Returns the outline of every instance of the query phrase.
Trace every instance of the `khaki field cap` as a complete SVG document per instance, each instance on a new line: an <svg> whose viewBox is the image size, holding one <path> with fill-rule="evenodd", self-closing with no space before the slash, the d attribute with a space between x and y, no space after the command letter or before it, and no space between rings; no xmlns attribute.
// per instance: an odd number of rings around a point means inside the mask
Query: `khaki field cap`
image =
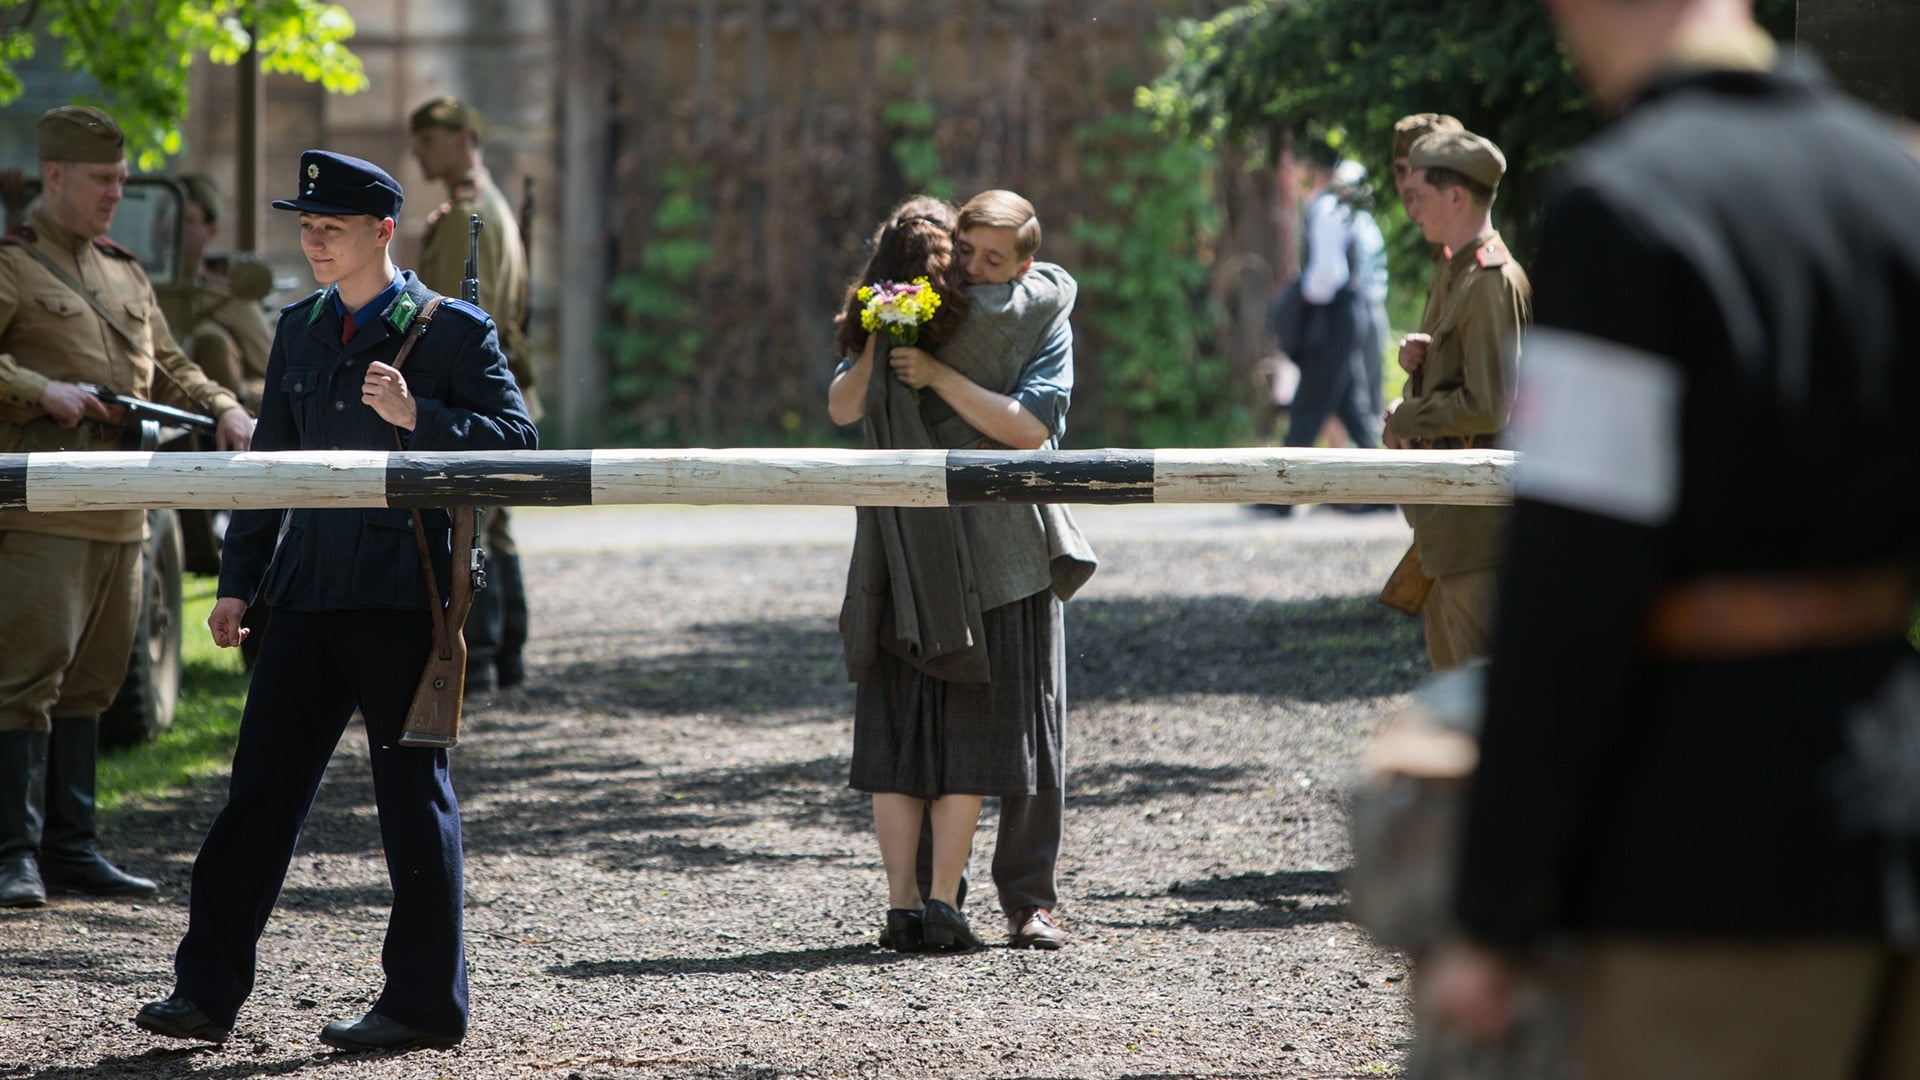
<svg viewBox="0 0 1920 1080"><path fill-rule="evenodd" d="M224 200L217 186L211 177L204 173L195 172L183 175L180 179L182 183L188 190L193 201L201 207L208 222L217 222L224 211Z"/></svg>
<svg viewBox="0 0 1920 1080"><path fill-rule="evenodd" d="M434 127L455 131L469 131L477 137L484 135L484 122L476 109L450 96L443 96L432 99L421 106L411 115L409 130L415 132Z"/></svg>
<svg viewBox="0 0 1920 1080"><path fill-rule="evenodd" d="M1491 189L1497 188L1506 168L1505 158L1497 146L1480 136L1464 131L1437 131L1421 137L1411 146L1409 167L1416 170L1438 167L1452 170Z"/></svg>
<svg viewBox="0 0 1920 1080"><path fill-rule="evenodd" d="M37 150L40 161L59 162L116 163L124 158L124 136L114 120L99 109L83 106L61 106L48 110L37 121Z"/></svg>
<svg viewBox="0 0 1920 1080"><path fill-rule="evenodd" d="M1464 131L1464 125L1454 117L1444 114L1421 113L1405 116L1394 124L1393 158L1408 156L1413 143L1426 134L1438 131Z"/></svg>

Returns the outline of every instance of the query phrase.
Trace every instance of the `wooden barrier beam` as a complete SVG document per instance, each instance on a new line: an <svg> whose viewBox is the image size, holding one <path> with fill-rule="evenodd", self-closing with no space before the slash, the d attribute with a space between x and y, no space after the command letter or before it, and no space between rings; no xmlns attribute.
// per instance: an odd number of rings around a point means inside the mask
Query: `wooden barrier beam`
<svg viewBox="0 0 1920 1080"><path fill-rule="evenodd" d="M1413 451L1254 448L1013 452L723 449L548 451L445 453L298 451L268 453L80 452L0 455L0 508L46 512L161 507L213 509L473 505L755 504L929 506L995 503L1352 503L1490 505L1511 501L1513 454L1507 450Z"/></svg>

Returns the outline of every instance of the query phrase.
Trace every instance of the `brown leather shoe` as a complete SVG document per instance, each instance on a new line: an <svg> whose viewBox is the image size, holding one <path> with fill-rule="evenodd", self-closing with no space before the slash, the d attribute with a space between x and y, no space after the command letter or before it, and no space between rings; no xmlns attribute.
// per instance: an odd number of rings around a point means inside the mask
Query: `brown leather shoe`
<svg viewBox="0 0 1920 1080"><path fill-rule="evenodd" d="M1046 950L1058 950L1067 942L1069 934L1061 928L1049 909L1035 906L1021 908L1009 921L1010 931L1010 945L1014 948L1034 948Z"/></svg>

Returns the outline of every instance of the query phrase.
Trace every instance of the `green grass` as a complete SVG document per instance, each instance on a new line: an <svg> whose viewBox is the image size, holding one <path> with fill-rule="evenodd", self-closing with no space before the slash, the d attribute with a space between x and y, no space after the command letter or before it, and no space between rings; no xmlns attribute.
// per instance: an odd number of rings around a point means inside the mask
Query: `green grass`
<svg viewBox="0 0 1920 1080"><path fill-rule="evenodd" d="M216 578L188 575L183 588L183 681L172 727L156 741L103 754L96 773L100 808L111 809L126 801L165 794L226 767L231 760L248 683L239 649L216 649L204 626L215 601Z"/></svg>

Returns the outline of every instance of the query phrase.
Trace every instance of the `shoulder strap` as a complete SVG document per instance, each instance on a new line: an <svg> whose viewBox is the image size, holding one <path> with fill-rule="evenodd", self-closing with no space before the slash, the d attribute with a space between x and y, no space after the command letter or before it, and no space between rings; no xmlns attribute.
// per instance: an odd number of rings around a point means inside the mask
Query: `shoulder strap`
<svg viewBox="0 0 1920 1080"><path fill-rule="evenodd" d="M401 368L419 338L425 331L433 319L444 297L436 295L422 308L409 327L405 338L392 364L396 369ZM396 440L399 435L396 429Z"/></svg>
<svg viewBox="0 0 1920 1080"><path fill-rule="evenodd" d="M433 635L436 652L444 658L450 655L451 634L458 632L458 623L450 630L446 623L446 613L432 560L422 517L417 507L410 512L428 595L429 609L434 618ZM430 324L442 298L436 295L421 310L410 326L392 365L397 369L401 368L419 338ZM394 427L393 436L396 450L405 450L399 428ZM449 512L456 517L465 509L455 507ZM456 579L460 571L457 566L453 571Z"/></svg>
<svg viewBox="0 0 1920 1080"><path fill-rule="evenodd" d="M105 307L94 293L87 289L34 244L22 245L23 250L56 277L63 284L83 298L98 315L139 353L153 359L149 343L141 341L112 314Z"/></svg>

